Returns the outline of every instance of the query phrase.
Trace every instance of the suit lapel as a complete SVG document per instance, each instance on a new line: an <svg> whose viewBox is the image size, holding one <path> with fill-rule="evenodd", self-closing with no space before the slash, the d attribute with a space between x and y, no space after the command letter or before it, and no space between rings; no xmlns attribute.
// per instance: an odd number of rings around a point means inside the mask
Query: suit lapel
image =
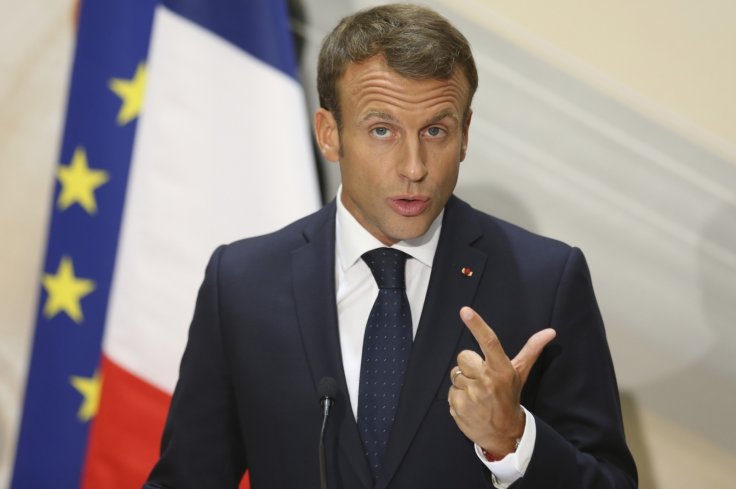
<svg viewBox="0 0 736 489"><path fill-rule="evenodd" d="M429 285L408 368L390 441L387 447L384 471L377 488L386 487L395 473L431 404L437 396L440 385L455 362L455 353L460 336L465 327L459 317L459 310L463 306L472 304L487 258L486 254L472 247L472 243L479 238L478 227L472 225L473 217L465 204L452 197L446 207L440 239L435 256ZM463 268L473 272L462 273Z"/></svg>
<svg viewBox="0 0 736 489"><path fill-rule="evenodd" d="M329 376L337 381L339 388L338 398L331 414L331 421L337 424L338 444L341 456L346 457L366 489L373 485L371 472L364 454L362 444L350 404L341 355L336 304L334 265L335 255L335 205L334 200L308 224L304 232L307 243L292 253L293 289L304 349L316 389L321 378Z"/></svg>

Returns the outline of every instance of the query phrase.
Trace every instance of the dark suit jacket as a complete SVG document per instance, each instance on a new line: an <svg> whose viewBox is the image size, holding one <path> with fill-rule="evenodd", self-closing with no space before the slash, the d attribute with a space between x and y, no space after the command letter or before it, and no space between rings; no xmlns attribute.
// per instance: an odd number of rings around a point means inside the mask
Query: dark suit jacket
<svg viewBox="0 0 736 489"><path fill-rule="evenodd" d="M449 373L462 349L480 349L459 318L459 308L470 304L494 328L510 358L514 356L533 333L548 326L557 329L557 338L546 348L531 373L522 394L522 404L536 416L537 436L532 459L524 478L513 485L517 488L636 488L636 469L625 443L614 371L587 267L580 251L478 212L453 196L447 205L424 308L418 327L381 478L373 483L347 393L339 344L334 278L335 202L275 233L220 247L211 258L199 296L164 434L161 455L146 488L235 488L246 468L250 470L252 489L319 488L318 441L322 415L316 386L325 375L336 378L340 390L325 432L328 484L331 489L390 488L490 488L489 474L477 457L470 441L461 433L448 413ZM460 272L464 266L474 271L470 278Z"/></svg>

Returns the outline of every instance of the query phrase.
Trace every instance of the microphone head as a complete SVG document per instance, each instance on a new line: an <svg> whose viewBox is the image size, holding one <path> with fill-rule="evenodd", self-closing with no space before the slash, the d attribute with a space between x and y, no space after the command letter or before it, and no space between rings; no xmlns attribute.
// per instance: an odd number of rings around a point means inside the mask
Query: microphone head
<svg viewBox="0 0 736 489"><path fill-rule="evenodd" d="M323 377L320 381L318 385L318 392L320 401L327 398L334 400L336 396L337 392L337 384L334 378L330 377Z"/></svg>

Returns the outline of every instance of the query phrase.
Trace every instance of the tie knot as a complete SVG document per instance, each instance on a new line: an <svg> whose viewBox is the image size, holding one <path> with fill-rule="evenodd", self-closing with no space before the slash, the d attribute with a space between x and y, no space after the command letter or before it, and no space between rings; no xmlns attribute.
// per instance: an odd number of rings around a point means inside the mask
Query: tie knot
<svg viewBox="0 0 736 489"><path fill-rule="evenodd" d="M384 247L372 250L363 254L362 258L369 267L380 290L381 289L405 289L405 276L404 271L407 254L399 250L391 248Z"/></svg>

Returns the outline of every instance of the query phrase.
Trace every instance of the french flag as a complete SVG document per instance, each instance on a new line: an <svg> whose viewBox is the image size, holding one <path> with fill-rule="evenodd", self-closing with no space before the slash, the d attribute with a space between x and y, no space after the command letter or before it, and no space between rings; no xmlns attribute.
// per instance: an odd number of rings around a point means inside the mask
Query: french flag
<svg viewBox="0 0 736 489"><path fill-rule="evenodd" d="M219 244L274 230L320 207L320 197L304 95L299 83L285 0L86 0L81 4L76 50L43 271L41 278L36 328L11 488L71 487L118 489L140 487L158 456L160 438L203 271L211 252Z"/></svg>

